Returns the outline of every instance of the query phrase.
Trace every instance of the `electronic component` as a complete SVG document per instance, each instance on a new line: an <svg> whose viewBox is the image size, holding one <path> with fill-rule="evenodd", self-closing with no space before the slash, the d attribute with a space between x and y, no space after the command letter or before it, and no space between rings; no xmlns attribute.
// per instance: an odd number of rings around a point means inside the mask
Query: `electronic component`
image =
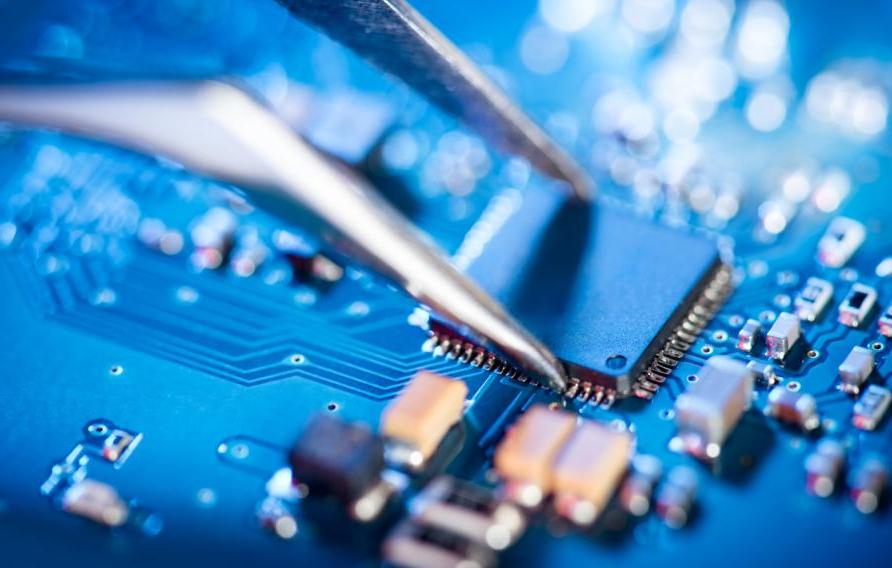
<svg viewBox="0 0 892 568"><path fill-rule="evenodd" d="M764 411L765 415L772 417L782 422L794 425L806 431L816 430L820 425L820 418L817 411L817 403L814 397L809 394L790 390L778 385L769 392L768 403Z"/></svg>
<svg viewBox="0 0 892 568"><path fill-rule="evenodd" d="M398 397L388 405L381 417L380 432L388 438L387 456L389 461L414 468L420 468L435 451L450 429L461 420L465 400L468 390L464 382L428 372L422 371L416 375Z"/></svg>
<svg viewBox="0 0 892 568"><path fill-rule="evenodd" d="M270 256L270 248L264 243L259 234L258 228L254 226L245 226L238 229L236 236L236 244L231 253L229 263L233 273L241 277L248 277L254 274Z"/></svg>
<svg viewBox="0 0 892 568"><path fill-rule="evenodd" d="M757 383L767 386L774 386L779 382L779 378L776 373L773 365L754 360L747 363L747 367L755 376Z"/></svg>
<svg viewBox="0 0 892 568"><path fill-rule="evenodd" d="M892 392L887 388L877 385L869 385L854 406L853 417L853 424L858 428L864 430L875 430L884 417L892 402Z"/></svg>
<svg viewBox="0 0 892 568"><path fill-rule="evenodd" d="M511 497L526 506L535 506L551 491L553 483L553 464L560 450L576 427L576 416L572 413L550 409L543 405L536 405L527 410L508 431L496 450L493 461L496 472L509 482L509 493Z"/></svg>
<svg viewBox="0 0 892 568"><path fill-rule="evenodd" d="M662 473L662 464L659 459L652 455L640 454L633 458L631 464L631 471L622 486L619 493L619 501L624 510L635 516L640 517L646 515L650 508L650 500L654 489Z"/></svg>
<svg viewBox="0 0 892 568"><path fill-rule="evenodd" d="M471 540L475 540L495 550L501 550L511 545L522 533L526 526L526 520L521 511L513 504L499 499L491 490L447 476L440 476L431 482L420 495L411 502L412 518L422 525L434 526Z"/></svg>
<svg viewBox="0 0 892 568"><path fill-rule="evenodd" d="M213 207L193 223L190 233L194 249L189 258L195 270L216 269L226 263L234 245L234 237L238 222L234 213L222 207Z"/></svg>
<svg viewBox="0 0 892 568"><path fill-rule="evenodd" d="M754 349L762 333L762 327L760 321L753 319L748 319L739 331L737 345L738 349L747 353L751 353Z"/></svg>
<svg viewBox="0 0 892 568"><path fill-rule="evenodd" d="M273 246L284 258L291 267L292 278L297 281L305 281L310 280L324 284L335 283L343 277L344 269L333 261L322 254L320 245L312 239L297 233L280 229L273 233L272 238Z"/></svg>
<svg viewBox="0 0 892 568"><path fill-rule="evenodd" d="M85 518L102 525L110 527L122 526L127 520L129 512L129 506L120 497L117 491L111 485L90 479L82 479L66 489L62 496L62 506L65 511Z"/></svg>
<svg viewBox="0 0 892 568"><path fill-rule="evenodd" d="M626 431L616 431L596 422L583 421L566 443L558 456L553 469L555 495L554 500L555 507L559 514L579 525L590 525L605 508L626 472L632 450L632 436Z"/></svg>
<svg viewBox="0 0 892 568"><path fill-rule="evenodd" d="M107 420L100 419L89 422L84 428L86 435L82 445L84 452L90 455L96 456L115 465L116 469L121 467L142 440L142 434L129 431L119 427Z"/></svg>
<svg viewBox="0 0 892 568"><path fill-rule="evenodd" d="M797 316L789 313L784 312L779 314L768 332L766 341L768 348L768 355L775 360L782 361L787 357L798 340L800 336L800 321Z"/></svg>
<svg viewBox="0 0 892 568"><path fill-rule="evenodd" d="M880 317L878 321L878 329L880 334L886 337L892 337L892 304L890 304Z"/></svg>
<svg viewBox="0 0 892 568"><path fill-rule="evenodd" d="M319 414L311 420L293 447L290 458L295 482L305 484L311 497L336 496L355 518L365 521L374 518L389 498L390 486L380 477L385 465L383 441L364 425L348 423L327 415Z"/></svg>
<svg viewBox="0 0 892 568"><path fill-rule="evenodd" d="M409 521L400 524L392 531L383 544L383 556L386 564L406 568L454 568L463 567L486 568L496 565L496 555L492 550L474 540L466 538L440 528Z"/></svg>
<svg viewBox="0 0 892 568"><path fill-rule="evenodd" d="M810 277L807 281L805 287L797 296L794 302L796 316L805 321L814 322L819 318L829 303L832 299L834 287L830 282L816 277Z"/></svg>
<svg viewBox="0 0 892 568"><path fill-rule="evenodd" d="M509 205L497 221L484 216L487 225L471 232L454 257L456 264L498 300L566 364L570 375L591 386L577 390L584 397L598 391L590 387L599 386L621 394L651 398L660 378L649 389L636 389L636 381L656 360L658 375L665 378L730 291L730 271L722 264L715 242L701 236L672 229L636 217L606 202L592 208L568 201L566 196L550 187L532 185L523 192L511 192Z"/></svg>
<svg viewBox="0 0 892 568"><path fill-rule="evenodd" d="M751 406L754 380L753 374L744 363L725 356L716 356L709 359L699 374L699 380L688 387L686 391L679 396L675 404L675 414L679 440L686 451L701 459L716 459L720 454L722 445L739 421L743 414Z"/></svg>
<svg viewBox="0 0 892 568"><path fill-rule="evenodd" d="M839 442L829 439L823 439L817 445L814 452L807 457L805 464L807 490L814 495L826 498L833 494L845 462L845 450Z"/></svg>
<svg viewBox="0 0 892 568"><path fill-rule="evenodd" d="M162 220L155 218L145 218L140 222L136 236L141 243L150 248L161 252L168 255L174 255L180 253L184 245L184 239L182 233L176 229L168 228Z"/></svg>
<svg viewBox="0 0 892 568"><path fill-rule="evenodd" d="M864 241L866 237L866 228L860 223L847 217L837 217L832 220L818 244L817 259L822 265L833 268L839 268L848 262Z"/></svg>
<svg viewBox="0 0 892 568"><path fill-rule="evenodd" d="M841 391L851 394L858 394L863 384L874 370L874 353L869 349L859 346L855 346L849 353L838 369L841 380L842 381L839 387Z"/></svg>
<svg viewBox="0 0 892 568"><path fill-rule="evenodd" d="M860 327L867 319L877 300L877 291L873 288L856 282L851 288L843 302L839 307L838 321L844 325L851 327Z"/></svg>
<svg viewBox="0 0 892 568"><path fill-rule="evenodd" d="M848 481L850 498L859 512L869 514L875 512L879 505L882 494L888 482L889 473L885 460L880 455L867 455L850 473Z"/></svg>
<svg viewBox="0 0 892 568"><path fill-rule="evenodd" d="M293 513L288 506L282 499L271 496L267 496L257 507L256 513L257 519L260 525L280 538L287 540L293 538L298 533L298 523Z"/></svg>
<svg viewBox="0 0 892 568"><path fill-rule="evenodd" d="M676 529L683 527L689 520L698 488L698 480L696 472L691 468L684 466L676 466L668 472L665 481L659 489L656 499L656 512L667 526Z"/></svg>
<svg viewBox="0 0 892 568"><path fill-rule="evenodd" d="M562 393L552 393L486 339L463 333L460 320L424 353L419 305L366 265L332 254L296 211L265 211L234 186L191 173L190 166L42 130L0 124L0 309L2 320L0 441L7 453L0 474L0 566L303 564L325 568L421 565L581 568L588 565L668 568L849 565L880 568L890 559L885 539L892 535L892 489L879 460L892 475L892 48L892 2L803 2L754 0L458 2L299 0L211 2L190 0L5 3L1 82L31 83L45 72L74 81L120 75L196 77L228 75L278 111L295 131L371 185L416 228L454 258L539 340L575 366ZM486 143L404 87L380 77L356 56L289 17L282 3L321 7L353 4L357 18L409 3L442 24L596 177L600 187L589 219L568 221L560 188L519 157ZM675 404L716 354L745 362L755 378L752 406L733 427L714 463L678 451ZM384 446L384 467L346 503L324 485L295 478L288 452L317 413L368 427ZM627 473L591 526L575 525L554 477L559 458L588 419L633 437ZM408 464L420 451L383 431L384 413L422 368L461 381L469 389L458 418L418 470ZM504 434L537 403L572 414L576 423L547 465L550 488L537 507L526 508L514 492L525 484L501 476L492 461ZM108 484L127 508L126 522L114 527L63 509L63 496L84 479ZM829 499L807 494L805 461L824 437L839 441L848 453ZM867 231L862 243L839 269L818 263L819 241L835 216L857 219ZM855 345L871 349L876 364L857 395L840 393L840 365ZM837 322L838 308L856 281L877 290L875 307L856 329ZM799 338L781 361L769 357L766 335L781 311L800 316ZM222 224L201 249L192 232L217 205L233 215L234 232ZM400 558L382 545L403 520L424 532ZM731 265L740 289L722 306L724 272L712 255ZM372 93L394 111L387 123L357 92ZM809 285L813 276L833 286L827 305ZM678 491L677 465L689 466L692 492ZM790 421L759 415L778 385L775 411ZM289 113L297 91L306 97L301 120ZM213 135L195 142L220 153Z"/></svg>
<svg viewBox="0 0 892 568"><path fill-rule="evenodd" d="M120 458L128 449L135 439L130 433L119 429L115 429L107 436L103 443L102 451L102 455L107 461L114 462L118 461Z"/></svg>

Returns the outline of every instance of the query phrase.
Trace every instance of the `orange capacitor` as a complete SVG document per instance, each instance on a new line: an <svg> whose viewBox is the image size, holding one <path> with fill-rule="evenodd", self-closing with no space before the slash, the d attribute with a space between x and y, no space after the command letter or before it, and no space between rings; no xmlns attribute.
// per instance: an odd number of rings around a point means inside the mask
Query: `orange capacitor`
<svg viewBox="0 0 892 568"><path fill-rule="evenodd" d="M590 502L597 511L602 511L625 474L632 453L632 436L627 432L614 431L603 425L595 422L585 421L573 434L558 456L553 469L553 481L554 491L559 494L566 494Z"/></svg>
<svg viewBox="0 0 892 568"><path fill-rule="evenodd" d="M550 491L552 484L552 467L558 452L575 428L577 416L567 412L549 410L545 405L538 405L530 408L515 424L508 432L497 448L494 458L495 469L501 476L509 480L527 483L537 486L546 494Z"/></svg>
<svg viewBox="0 0 892 568"><path fill-rule="evenodd" d="M384 411L381 421L381 434L412 446L420 452L425 460L434 452L451 427L461 419L465 400L468 390L463 381L451 379L431 372L422 371L416 375L405 389Z"/></svg>

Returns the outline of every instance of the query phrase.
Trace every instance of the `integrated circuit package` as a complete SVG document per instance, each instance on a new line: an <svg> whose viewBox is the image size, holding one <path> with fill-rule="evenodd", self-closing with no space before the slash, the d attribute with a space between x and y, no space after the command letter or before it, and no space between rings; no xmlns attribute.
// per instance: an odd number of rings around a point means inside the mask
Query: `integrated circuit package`
<svg viewBox="0 0 892 568"><path fill-rule="evenodd" d="M486 243L479 242L481 231L469 233L478 240L466 240L454 258L459 265L555 352L572 376L569 395L605 397L633 395L649 399L694 340L730 290L730 274L713 239L641 219L604 199L594 207L573 203L552 188L542 187L524 192L510 191L497 205L510 213L483 220L491 228Z"/></svg>

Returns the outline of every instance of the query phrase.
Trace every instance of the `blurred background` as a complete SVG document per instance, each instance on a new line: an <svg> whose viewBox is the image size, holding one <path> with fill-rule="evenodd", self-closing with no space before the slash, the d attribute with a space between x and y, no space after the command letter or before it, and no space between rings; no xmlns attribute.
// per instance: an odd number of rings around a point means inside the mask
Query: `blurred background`
<svg viewBox="0 0 892 568"><path fill-rule="evenodd" d="M701 226L734 235L740 253L762 249L790 232L810 233L843 205L853 187L879 179L882 159L889 154L888 113L892 80L891 3L881 1L669 0L522 0L503 2L417 0L415 6L466 51L562 143L598 175L607 195L668 223ZM530 168L516 160L507 160L403 87L292 18L273 0L86 0L75 5L48 0L4 1L0 37L0 67L6 70L73 69L104 76L239 76L316 144L362 169L393 202L448 248L454 248L497 190L531 183ZM34 158L47 138L16 153ZM43 168L60 167L46 151ZM16 164L5 163L9 175L16 176ZM14 216L8 195L5 216ZM56 148L68 152L72 147L68 141ZM150 198L143 198L139 205L151 208Z"/></svg>

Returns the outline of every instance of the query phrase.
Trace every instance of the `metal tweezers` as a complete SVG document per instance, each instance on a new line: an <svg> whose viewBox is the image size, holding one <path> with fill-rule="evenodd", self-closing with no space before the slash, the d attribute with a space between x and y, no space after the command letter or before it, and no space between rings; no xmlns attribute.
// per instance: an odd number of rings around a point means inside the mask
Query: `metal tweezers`
<svg viewBox="0 0 892 568"><path fill-rule="evenodd" d="M337 252L354 259L385 276L423 304L561 393L568 382L563 366L547 348L504 310L498 303L452 266L444 254L360 178L304 141L263 104L232 83L213 80L142 80L80 83L44 81L37 83L5 82L0 87L0 120L28 127L49 128L172 159L190 169L242 188L257 206L320 237ZM593 186L587 175L456 47L403 0L280 0L291 12L408 83L436 105L459 118L494 145L523 157L548 175L564 181L578 199L589 200Z"/></svg>

